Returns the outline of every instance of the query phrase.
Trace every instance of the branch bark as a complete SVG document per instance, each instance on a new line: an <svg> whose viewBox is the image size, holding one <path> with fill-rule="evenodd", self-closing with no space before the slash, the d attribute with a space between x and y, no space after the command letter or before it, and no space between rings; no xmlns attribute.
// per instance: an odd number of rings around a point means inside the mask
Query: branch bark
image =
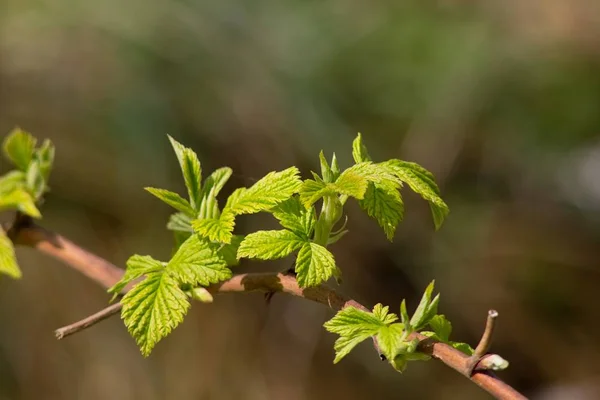
<svg viewBox="0 0 600 400"><path fill-rule="evenodd" d="M82 273L106 288L113 286L123 276L123 270L103 259L87 251L65 238L30 222L13 226L9 231L9 235L15 244L32 247L63 262L67 265ZM230 279L207 288L213 294L261 292L270 293L279 292L313 301L327 306L335 311L351 306L368 311L366 307L356 301L346 297L325 285L312 288L300 288L294 276L278 273L248 273L234 276ZM500 356L490 355L481 358L474 366L470 357L446 344L435 341L417 333L413 335L420 340L419 350L437 359L478 385L498 399L527 399L523 395L499 379L489 371L493 364L489 360ZM120 308L119 302L83 320L58 330L56 335L61 338L86 328L118 312Z"/></svg>

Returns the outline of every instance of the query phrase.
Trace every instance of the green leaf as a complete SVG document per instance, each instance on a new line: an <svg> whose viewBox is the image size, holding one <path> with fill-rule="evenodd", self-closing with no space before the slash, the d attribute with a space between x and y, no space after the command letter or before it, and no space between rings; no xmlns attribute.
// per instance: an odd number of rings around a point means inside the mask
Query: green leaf
<svg viewBox="0 0 600 400"><path fill-rule="evenodd" d="M108 293L114 294L113 300L129 283L147 274L155 272L163 271L165 267L162 262L156 260L149 256L133 255L128 260L126 264L127 267L123 276L114 286L108 289Z"/></svg>
<svg viewBox="0 0 600 400"><path fill-rule="evenodd" d="M366 147L362 141L362 137L359 132L357 136L353 143L353 148L352 152L353 158L356 163L359 163L367 161L372 161L369 155Z"/></svg>
<svg viewBox="0 0 600 400"><path fill-rule="evenodd" d="M274 230L270 231L260 231L252 233L246 236L242 242L238 250L237 257L256 258L264 260L269 260L282 258L287 256L293 252L308 244L305 239L300 237L296 234L288 230Z"/></svg>
<svg viewBox="0 0 600 400"><path fill-rule="evenodd" d="M392 188L379 184L375 184L371 182L369 184L363 200L358 201L360 206L369 216L375 219L384 231L388 240L392 241L398 224L402 221L404 212L404 207L402 199L398 191L398 187Z"/></svg>
<svg viewBox="0 0 600 400"><path fill-rule="evenodd" d="M334 347L336 355L333 363L337 363L344 357L358 344L368 338L377 334L383 325L379 319L371 313L357 309L353 307L346 307L340 311L330 320L323 325L327 331L340 335L336 341Z"/></svg>
<svg viewBox="0 0 600 400"><path fill-rule="evenodd" d="M13 170L0 177L0 196L2 196L17 189L23 189L26 184L26 174L22 171Z"/></svg>
<svg viewBox="0 0 600 400"><path fill-rule="evenodd" d="M217 254L216 250L212 244L196 235L192 235L181 245L166 267L167 271L178 280L180 284L199 285L206 286L220 282L229 279L232 274L231 270L227 267L225 260Z"/></svg>
<svg viewBox="0 0 600 400"><path fill-rule="evenodd" d="M473 355L474 351L474 350L470 345L466 343L456 342L450 342L450 345L454 348L469 356Z"/></svg>
<svg viewBox="0 0 600 400"><path fill-rule="evenodd" d="M337 154L333 153L331 164L332 180L333 181L337 180L340 175L340 170L336 156L336 155Z"/></svg>
<svg viewBox="0 0 600 400"><path fill-rule="evenodd" d="M230 210L225 210L223 214L218 218L198 219L192 221L192 226L195 232L204 237L208 238L209 240L224 243L230 243L233 237L232 232L235 225L234 215Z"/></svg>
<svg viewBox="0 0 600 400"><path fill-rule="evenodd" d="M299 190L300 198L301 203L306 207L304 208L310 208L313 204L326 195L332 194L336 193L335 189L321 180L306 179L302 184Z"/></svg>
<svg viewBox="0 0 600 400"><path fill-rule="evenodd" d="M174 231L189 232L193 232L193 229L191 225L191 218L185 214L180 212L181 213L176 213L171 215L167 224L167 229Z"/></svg>
<svg viewBox="0 0 600 400"><path fill-rule="evenodd" d="M449 208L440 196L440 192L433 175L426 169L415 163L394 159L385 163L396 176L403 182L407 183L413 191L419 194L429 202L433 217L436 229L439 229L449 212Z"/></svg>
<svg viewBox="0 0 600 400"><path fill-rule="evenodd" d="M237 257L237 253L239 248L241 244L245 237L241 235L233 235L230 243L221 245L219 247L218 252L225 261L228 266L235 266L239 265L239 260Z"/></svg>
<svg viewBox="0 0 600 400"><path fill-rule="evenodd" d="M407 330L411 330L412 331L410 324L410 318L408 314L406 305L406 301L404 298L401 303L400 310L401 321L407 328Z"/></svg>
<svg viewBox="0 0 600 400"><path fill-rule="evenodd" d="M380 327L377 334L377 341L381 351L388 360L394 360L398 354L402 351L402 344L406 336L404 329L404 325L400 323L396 323Z"/></svg>
<svg viewBox="0 0 600 400"><path fill-rule="evenodd" d="M32 158L36 142L36 139L30 134L18 128L14 128L4 140L3 149L5 155L20 171L26 171Z"/></svg>
<svg viewBox="0 0 600 400"><path fill-rule="evenodd" d="M41 218L41 215L35 204L33 199L29 193L22 189L16 189L12 191L7 193L0 193L0 211L6 209L16 209L34 218Z"/></svg>
<svg viewBox="0 0 600 400"><path fill-rule="evenodd" d="M168 136L179 162L188 192L191 206L195 211L199 211L202 198L201 197L201 165L196 153L192 150L182 145L170 136Z"/></svg>
<svg viewBox="0 0 600 400"><path fill-rule="evenodd" d="M298 254L296 262L295 269L299 286L303 288L315 286L327 281L332 276L338 274L338 270L333 255L324 247L318 244L312 242L308 243L304 242Z"/></svg>
<svg viewBox="0 0 600 400"><path fill-rule="evenodd" d="M14 247L12 242L4 230L0 227L0 272L9 276L15 279L21 278L22 274L17 262Z"/></svg>
<svg viewBox="0 0 600 400"><path fill-rule="evenodd" d="M189 202L177 194L168 190L150 187L146 187L145 190L177 210L192 218L195 217L195 212Z"/></svg>
<svg viewBox="0 0 600 400"><path fill-rule="evenodd" d="M46 183L41 173L40 165L38 161L34 159L30 163L26 175L26 184L28 191L34 199L38 199L42 196L46 189Z"/></svg>
<svg viewBox="0 0 600 400"><path fill-rule="evenodd" d="M199 287L197 287L192 289L188 292L190 296L190 297L203 303L212 303L213 301L213 297L211 293L205 288Z"/></svg>
<svg viewBox="0 0 600 400"><path fill-rule="evenodd" d="M449 341L449 338L452 331L452 326L450 322L446 319L444 315L434 315L429 322L430 327L431 327L440 341L447 342Z"/></svg>
<svg viewBox="0 0 600 400"><path fill-rule="evenodd" d="M127 328L138 344L143 355L148 356L156 344L182 322L189 308L190 304L185 294L180 288L175 278L164 272L156 272L147 274L146 278L125 295L121 301L123 306L122 317Z"/></svg>
<svg viewBox="0 0 600 400"><path fill-rule="evenodd" d="M359 199L363 199L368 183L367 179L358 172L360 172L358 166L362 166L360 163L343 171L333 186L337 193L344 194Z"/></svg>
<svg viewBox="0 0 600 400"><path fill-rule="evenodd" d="M236 214L250 214L269 210L279 203L285 201L298 191L302 183L299 177L299 171L296 167L292 167L279 172L271 172L261 179L248 189L236 190L228 200L226 207Z"/></svg>
<svg viewBox="0 0 600 400"><path fill-rule="evenodd" d="M42 144L34 153L34 159L39 163L40 173L45 182L48 181L53 164L55 155L55 148L51 141L47 139L45 139Z"/></svg>
<svg viewBox="0 0 600 400"><path fill-rule="evenodd" d="M289 199L279 204L271 210L274 216L280 223L284 227L292 231L303 238L308 239L313 231L316 220L314 207L306 208L302 205L298 196L294 196Z"/></svg>
<svg viewBox="0 0 600 400"><path fill-rule="evenodd" d="M432 281L426 289L418 307L417 308L411 319L410 324L414 329L418 331L425 327L429 322L437 313L437 308L439 301L439 293L432 301L431 297L434 287L434 281Z"/></svg>
<svg viewBox="0 0 600 400"><path fill-rule="evenodd" d="M384 306L379 302L373 309L373 315L383 324L387 325L392 323L398 320L398 316L393 313L389 313L389 306Z"/></svg>
<svg viewBox="0 0 600 400"><path fill-rule="evenodd" d="M322 177L325 183L331 183L334 181L333 176L333 174L330 166L325 158L323 151L321 151L319 155L320 164Z"/></svg>
<svg viewBox="0 0 600 400"><path fill-rule="evenodd" d="M222 189L231 176L233 172L231 168L227 167L223 167L216 170L210 175L206 179L202 188L201 193L201 197L202 199L206 198L209 194L215 197L219 194Z"/></svg>

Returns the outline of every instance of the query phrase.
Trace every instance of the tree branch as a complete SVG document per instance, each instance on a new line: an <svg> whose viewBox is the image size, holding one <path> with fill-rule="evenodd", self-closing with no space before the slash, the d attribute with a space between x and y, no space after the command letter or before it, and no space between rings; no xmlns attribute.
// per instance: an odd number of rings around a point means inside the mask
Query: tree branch
<svg viewBox="0 0 600 400"><path fill-rule="evenodd" d="M44 229L32 223L15 226L10 230L10 236L14 243L32 247L61 261L82 273L106 288L115 284L123 274L123 270L95 255L86 251L64 237ZM370 311L361 304L338 293L333 289L325 285L312 288L300 288L294 276L278 273L249 273L234 276L230 279L207 288L212 294L233 293L264 292L268 293L279 292L306 299L323 304L335 311L351 306L366 311ZM415 333L414 337L420 339L419 350L439 360L475 383L499 399L527 399L524 396L489 372L495 364L488 360L501 356L491 355L482 358L473 366L470 357L452 347ZM57 337L61 338L86 328L118 312L120 308L119 302L81 321L57 330Z"/></svg>

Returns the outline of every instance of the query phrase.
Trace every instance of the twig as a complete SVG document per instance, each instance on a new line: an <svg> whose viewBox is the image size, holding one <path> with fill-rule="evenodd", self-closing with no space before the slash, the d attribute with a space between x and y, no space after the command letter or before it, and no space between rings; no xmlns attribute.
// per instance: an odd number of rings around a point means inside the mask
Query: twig
<svg viewBox="0 0 600 400"><path fill-rule="evenodd" d="M106 287L114 285L123 274L123 270L83 249L59 235L48 231L36 225L31 224L24 226L12 233L11 237L15 243L33 247L60 260ZM234 276L228 280L207 288L212 294L260 292L279 292L321 303L336 311L349 306L364 310L369 310L359 303L340 294L326 285L310 288L300 288L294 276L277 273L248 273ZM527 399L523 395L488 372L488 364L485 360L497 355L487 355L471 368L471 358L450 346L430 339L415 332L414 337L420 339L419 350L439 360L469 379L499 399ZM59 330L73 329L73 333L90 326L109 316L110 312L117 313L120 302L81 321ZM99 319L98 314L104 317Z"/></svg>
<svg viewBox="0 0 600 400"><path fill-rule="evenodd" d="M496 310L489 310L485 328L484 332L481 339L469 360L468 366L471 373L486 354L490 348L493 337L495 327L495 323L497 318L499 314ZM499 366L494 363L490 364L488 369L505 369L503 368L499 368ZM498 360L492 359L491 361L496 361ZM505 365L508 366L507 362ZM488 360L489 365L490 360Z"/></svg>
<svg viewBox="0 0 600 400"><path fill-rule="evenodd" d="M121 303L116 303L94 314L89 316L82 320L74 323L70 325L55 330L56 337L60 340L66 337L92 326L101 321L108 318L113 315L119 313L122 307Z"/></svg>

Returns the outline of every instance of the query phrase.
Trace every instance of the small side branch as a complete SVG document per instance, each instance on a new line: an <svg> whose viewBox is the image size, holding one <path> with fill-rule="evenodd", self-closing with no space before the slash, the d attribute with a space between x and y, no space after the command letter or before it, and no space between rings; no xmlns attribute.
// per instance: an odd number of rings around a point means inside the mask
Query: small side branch
<svg viewBox="0 0 600 400"><path fill-rule="evenodd" d="M101 321L108 318L113 315L119 313L122 307L121 303L116 303L94 314L89 316L84 319L67 326L60 328L55 331L56 338L60 340L75 333L79 332L87 328L92 326Z"/></svg>

